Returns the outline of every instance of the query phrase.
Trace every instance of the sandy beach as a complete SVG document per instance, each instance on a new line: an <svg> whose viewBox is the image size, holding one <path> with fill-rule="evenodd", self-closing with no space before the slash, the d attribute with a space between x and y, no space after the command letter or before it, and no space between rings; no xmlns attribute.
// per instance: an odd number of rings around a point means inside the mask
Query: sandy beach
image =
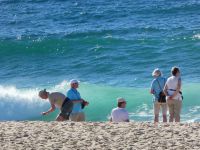
<svg viewBox="0 0 200 150"><path fill-rule="evenodd" d="M156 126L152 123L137 122L125 123L93 122L76 123L72 122L60 122L24 121L22 122L0 122L0 149L4 150L19 149L36 149L34 150L43 149L101 149L145 149L151 150L160 149L200 149L200 123L162 124Z"/></svg>

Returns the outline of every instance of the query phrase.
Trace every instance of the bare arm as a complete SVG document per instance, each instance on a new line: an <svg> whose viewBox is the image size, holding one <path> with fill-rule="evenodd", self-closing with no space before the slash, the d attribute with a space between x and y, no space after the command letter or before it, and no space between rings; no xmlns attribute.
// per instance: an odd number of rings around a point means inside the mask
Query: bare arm
<svg viewBox="0 0 200 150"><path fill-rule="evenodd" d="M150 87L150 94L155 94L154 87L155 80L153 80Z"/></svg>
<svg viewBox="0 0 200 150"><path fill-rule="evenodd" d="M55 105L51 103L51 108L47 111L46 112L42 112L42 115L46 115L49 114L49 113L54 111L55 109Z"/></svg>
<svg viewBox="0 0 200 150"><path fill-rule="evenodd" d="M84 103L85 106L89 105L89 102L85 101L87 100L81 99L79 100L72 100L74 104L75 103Z"/></svg>
<svg viewBox="0 0 200 150"><path fill-rule="evenodd" d="M84 101L82 99L78 99L76 100L72 100L73 103L82 103Z"/></svg>
<svg viewBox="0 0 200 150"><path fill-rule="evenodd" d="M154 94L154 90L152 88L150 91L150 94Z"/></svg>
<svg viewBox="0 0 200 150"><path fill-rule="evenodd" d="M168 96L168 91L167 93L168 88L167 84L165 84L164 89L163 91L166 96Z"/></svg>
<svg viewBox="0 0 200 150"><path fill-rule="evenodd" d="M168 97L169 101L171 99L173 99L173 97L168 95L168 91L167 93L168 88L167 84L165 84L164 89L163 91L166 96L170 96Z"/></svg>

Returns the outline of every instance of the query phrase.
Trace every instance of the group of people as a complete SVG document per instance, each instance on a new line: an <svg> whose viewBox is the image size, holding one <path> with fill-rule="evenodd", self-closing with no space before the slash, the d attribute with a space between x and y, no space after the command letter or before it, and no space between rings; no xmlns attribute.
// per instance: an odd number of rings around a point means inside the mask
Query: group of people
<svg viewBox="0 0 200 150"><path fill-rule="evenodd" d="M56 118L56 121L62 121L66 120L77 121L85 121L85 115L83 111L83 108L89 104L87 101L81 98L80 94L77 89L79 87L79 83L78 80L73 79L71 80L70 81L70 89L67 91L66 96L63 94L59 92L55 92L49 93L51 92L46 91L46 89L40 91L39 93L39 97L40 97L43 99L48 99L51 105L50 109L48 111L44 112L42 112L42 115L46 115L55 110L55 108L59 108L60 110L60 112Z"/></svg>
<svg viewBox="0 0 200 150"><path fill-rule="evenodd" d="M45 112L42 112L42 115L46 115L54 111L56 107L57 108L60 109L60 112L56 118L56 121L60 121L69 120L78 122L81 121L85 121L85 115L83 111L83 108L89 104L87 101L81 98L80 94L77 89L79 87L79 83L78 80L73 79L71 80L70 81L70 89L67 91L66 96L63 94L59 92L55 92L49 93L51 92L46 91L46 89L40 91L38 95L39 95L39 97L46 100L48 99L50 103L51 106L49 110ZM116 122L129 121L128 113L125 109L126 105L126 102L124 98L119 98L117 99L118 105L118 107L112 110L110 121Z"/></svg>
<svg viewBox="0 0 200 150"><path fill-rule="evenodd" d="M161 108L162 110L162 112L163 122L167 122L167 110L169 110L169 122L174 122L172 121L179 122L180 122L180 115L181 111L182 103L183 98L181 90L182 83L181 82L180 69L177 67L172 67L171 72L171 76L167 79L162 76L162 72L158 69L155 69L152 73L153 78L154 76L154 80L152 81L150 93L153 94L154 110L154 122L158 122L159 120L159 114Z"/></svg>
<svg viewBox="0 0 200 150"><path fill-rule="evenodd" d="M181 89L181 82L180 71L178 67L172 67L171 72L171 76L167 79L162 76L162 72L158 69L156 69L151 73L154 78L152 82L151 87L150 93L153 94L154 117L154 121L155 123L159 121L159 115L160 109L162 110L163 122L167 122L167 110L169 110L169 122L180 122L180 115L182 104L183 99ZM51 106L48 111L42 113L44 116L54 111L56 107L60 109L60 112L56 118L57 121L71 120L72 121L85 121L85 115L82 109L89 104L86 100L82 99L77 89L79 86L79 82L73 78L70 82L70 89L67 91L66 96L64 94L57 92L49 93L45 89L39 92L39 96L43 99L49 99ZM129 122L129 117L128 112L126 109L126 100L123 97L117 98L117 107L111 111L110 121L115 122Z"/></svg>

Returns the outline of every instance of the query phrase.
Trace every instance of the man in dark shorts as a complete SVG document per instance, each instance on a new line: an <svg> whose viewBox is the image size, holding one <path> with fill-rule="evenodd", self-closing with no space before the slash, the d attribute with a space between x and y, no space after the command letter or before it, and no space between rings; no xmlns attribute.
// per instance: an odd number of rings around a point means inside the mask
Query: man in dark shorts
<svg viewBox="0 0 200 150"><path fill-rule="evenodd" d="M48 99L51 105L51 107L48 111L44 112L42 112L42 115L46 115L55 110L55 108L59 108L60 109L60 113L59 114L56 118L56 121L60 121L69 120L69 116L73 108L73 102L67 97L63 94L58 92L56 92L50 93L46 91L46 89L39 91L39 97L43 99Z"/></svg>

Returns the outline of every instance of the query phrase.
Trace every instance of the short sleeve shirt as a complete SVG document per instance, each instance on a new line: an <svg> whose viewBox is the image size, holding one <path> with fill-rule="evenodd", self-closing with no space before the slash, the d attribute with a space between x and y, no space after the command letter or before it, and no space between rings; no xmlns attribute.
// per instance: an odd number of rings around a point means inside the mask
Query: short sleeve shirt
<svg viewBox="0 0 200 150"><path fill-rule="evenodd" d="M153 96L154 94L153 101L158 101L159 95L159 94L163 89L165 85L166 79L165 78L160 76L160 77L155 78L152 82L151 85L151 91L152 89L154 91ZM159 85L160 83L160 87Z"/></svg>
<svg viewBox="0 0 200 150"><path fill-rule="evenodd" d="M74 101L72 100L80 100L81 98L80 94L76 89L72 88L70 88L67 92L67 96L70 100ZM82 112L81 103L75 103L73 106L72 114L73 113L77 113Z"/></svg>
<svg viewBox="0 0 200 150"><path fill-rule="evenodd" d="M128 120L129 120L129 116L127 110L126 109L117 107L118 108L114 108L111 113L111 117L113 122L124 122Z"/></svg>
<svg viewBox="0 0 200 150"><path fill-rule="evenodd" d="M179 77L172 76L168 78L166 84L168 88L168 90L167 91L169 96L172 96L176 90L178 86L178 81L180 80L181 82L181 78ZM180 93L177 93L177 95L174 95L176 96L172 99L178 100L182 100L182 97Z"/></svg>

